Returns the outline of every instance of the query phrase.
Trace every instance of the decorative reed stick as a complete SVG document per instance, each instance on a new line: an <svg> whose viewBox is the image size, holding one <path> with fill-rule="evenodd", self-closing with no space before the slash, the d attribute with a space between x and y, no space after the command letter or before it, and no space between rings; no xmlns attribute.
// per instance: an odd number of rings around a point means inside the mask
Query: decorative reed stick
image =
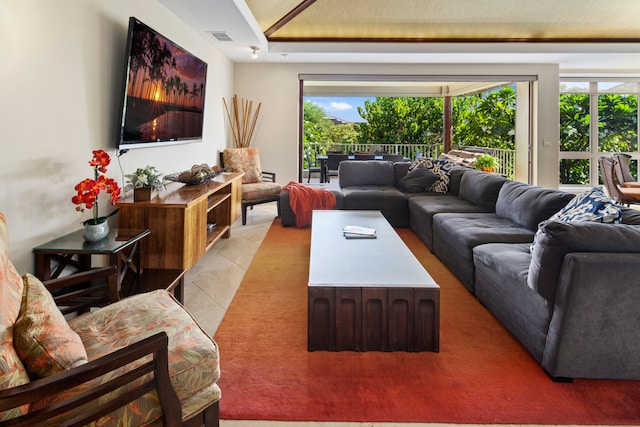
<svg viewBox="0 0 640 427"><path fill-rule="evenodd" d="M253 112L253 101L241 99L239 107L237 95L233 96L233 118L225 99L223 97L223 102L231 130L235 145L239 148L249 148L252 139L261 108L261 103L258 103L257 109Z"/></svg>

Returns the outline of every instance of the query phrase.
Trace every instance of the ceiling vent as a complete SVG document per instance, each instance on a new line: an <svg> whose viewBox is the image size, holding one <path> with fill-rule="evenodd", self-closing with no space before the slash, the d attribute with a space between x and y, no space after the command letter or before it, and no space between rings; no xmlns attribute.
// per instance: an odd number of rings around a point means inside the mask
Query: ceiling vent
<svg viewBox="0 0 640 427"><path fill-rule="evenodd" d="M233 40L229 34L225 31L210 31L209 34L211 35L217 40L221 42L229 42L233 41Z"/></svg>

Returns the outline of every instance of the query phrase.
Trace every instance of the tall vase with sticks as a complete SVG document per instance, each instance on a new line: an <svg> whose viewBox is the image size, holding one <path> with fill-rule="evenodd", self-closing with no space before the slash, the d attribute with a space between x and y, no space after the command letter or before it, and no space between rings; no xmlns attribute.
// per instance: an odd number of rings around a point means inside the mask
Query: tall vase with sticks
<svg viewBox="0 0 640 427"><path fill-rule="evenodd" d="M239 103L237 95L234 95L232 109L228 107L226 100L223 99L225 109L230 125L235 145L239 148L247 148L250 146L257 120L259 116L262 103L258 103L256 110L253 110L253 100L241 99Z"/></svg>

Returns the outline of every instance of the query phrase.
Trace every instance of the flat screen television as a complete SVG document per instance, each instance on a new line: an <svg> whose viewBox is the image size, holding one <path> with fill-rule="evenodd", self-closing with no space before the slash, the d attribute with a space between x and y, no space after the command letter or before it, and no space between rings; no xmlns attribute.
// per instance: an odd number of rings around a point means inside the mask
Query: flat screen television
<svg viewBox="0 0 640 427"><path fill-rule="evenodd" d="M121 102L121 111L117 145L120 150L201 141L203 133L204 111L204 102L206 90L207 63L201 60L132 16L129 21L124 80Z"/></svg>

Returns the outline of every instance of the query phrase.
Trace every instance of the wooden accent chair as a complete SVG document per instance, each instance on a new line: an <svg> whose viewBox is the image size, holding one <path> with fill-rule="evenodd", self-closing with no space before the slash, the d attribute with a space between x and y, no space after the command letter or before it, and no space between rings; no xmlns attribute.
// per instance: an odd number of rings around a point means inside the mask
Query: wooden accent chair
<svg viewBox="0 0 640 427"><path fill-rule="evenodd" d="M609 197L617 203L628 206L640 203L639 201L623 193L619 187L620 183L617 176L616 169L616 160L610 157L601 156L599 159L600 172L603 180L604 185L609 195Z"/></svg>
<svg viewBox="0 0 640 427"><path fill-rule="evenodd" d="M625 153L612 153L612 158L616 160L616 171L618 179L621 185L628 187L640 187L640 183L632 176L629 163L633 157Z"/></svg>
<svg viewBox="0 0 640 427"><path fill-rule="evenodd" d="M216 383L219 378L218 346L198 325L188 312L167 292L162 290L136 295L117 301L116 283L117 267L111 266L74 274L43 283L29 273L20 277L8 257L8 234L4 215L0 213L0 351L0 426L36 426L85 425L94 422L98 425L109 426L127 425L202 426L218 426L220 390Z"/></svg>
<svg viewBox="0 0 640 427"><path fill-rule="evenodd" d="M279 203L280 197L281 185L276 183L276 174L272 172L267 172L262 170L260 165L259 152L258 148L226 148L221 155L221 166L230 169L235 172L240 172L244 173L242 181L242 198L241 202L242 210L242 225L246 225L247 213L247 209L255 205L274 201L277 202L278 216L280 216L280 207Z"/></svg>

